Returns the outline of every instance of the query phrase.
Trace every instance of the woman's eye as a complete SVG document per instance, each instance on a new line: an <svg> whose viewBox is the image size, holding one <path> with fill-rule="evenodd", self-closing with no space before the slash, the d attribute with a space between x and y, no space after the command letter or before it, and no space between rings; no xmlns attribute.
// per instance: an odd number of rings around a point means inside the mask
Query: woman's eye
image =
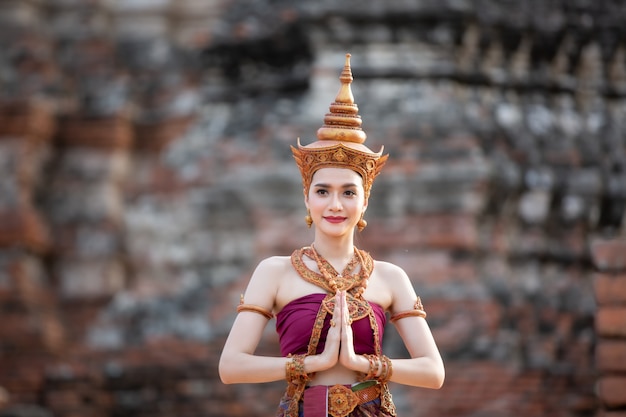
<svg viewBox="0 0 626 417"><path fill-rule="evenodd" d="M323 195L327 193L327 191L323 189L319 189L315 192L317 192L317 194Z"/></svg>
<svg viewBox="0 0 626 417"><path fill-rule="evenodd" d="M347 190L345 193L346 195L351 196L355 196L356 194L355 192L351 190Z"/></svg>

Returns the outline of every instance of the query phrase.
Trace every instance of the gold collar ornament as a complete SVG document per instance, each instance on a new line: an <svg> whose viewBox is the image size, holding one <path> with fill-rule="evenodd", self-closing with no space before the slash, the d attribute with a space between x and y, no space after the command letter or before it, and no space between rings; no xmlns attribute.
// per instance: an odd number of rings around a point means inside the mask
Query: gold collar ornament
<svg viewBox="0 0 626 417"><path fill-rule="evenodd" d="M335 100L330 106L330 112L325 115L324 124L317 132L317 141L305 146L301 146L299 137L297 147L291 146L292 152L302 176L304 196L307 196L314 173L321 168L328 167L348 168L358 173L362 177L366 200L369 197L372 185L375 178L380 172L389 155L382 155L383 148L378 152L374 152L364 145L366 134L361 128L362 121L358 113L358 107L354 102L351 86L353 79L350 63L350 54L346 54L346 61L340 76L341 86Z"/></svg>

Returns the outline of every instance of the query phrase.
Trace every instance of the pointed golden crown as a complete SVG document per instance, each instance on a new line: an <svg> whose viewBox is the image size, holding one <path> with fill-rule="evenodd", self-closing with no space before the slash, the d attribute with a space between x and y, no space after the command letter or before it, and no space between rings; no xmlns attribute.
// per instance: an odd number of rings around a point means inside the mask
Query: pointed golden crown
<svg viewBox="0 0 626 417"><path fill-rule="evenodd" d="M350 63L350 54L346 54L346 61L340 76L341 86L335 100L330 106L330 112L325 115L324 124L317 132L318 141L302 147L298 138L298 147L290 147L302 175L305 197L310 187L313 175L318 169L325 167L333 167L348 168L360 174L363 179L365 197L368 198L375 178L388 158L388 155L382 155L383 147L377 153L370 150L364 143L366 139L366 134L361 128L362 121L358 113L358 107L354 102L351 86L353 79Z"/></svg>

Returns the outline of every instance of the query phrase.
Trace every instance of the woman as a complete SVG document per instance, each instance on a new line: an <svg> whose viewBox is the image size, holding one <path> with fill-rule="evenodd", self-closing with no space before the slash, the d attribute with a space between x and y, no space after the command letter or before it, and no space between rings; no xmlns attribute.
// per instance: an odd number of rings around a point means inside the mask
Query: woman
<svg viewBox="0 0 626 417"><path fill-rule="evenodd" d="M277 416L296 417L395 416L396 412L387 383L391 381L412 386L439 389L445 379L443 362L425 319L426 314L405 272L396 265L372 259L368 253L353 247L354 229L366 227L364 216L373 182L388 156L373 152L363 144L366 138L350 87L352 76L348 53L340 79L343 85L317 133L319 140L306 146L291 147L302 176L307 225L315 225L315 238L310 246L295 250L290 257L271 257L260 262L252 276L238 308L239 312L224 347L219 365L220 378L225 383L257 383L286 380L287 388L278 408ZM395 325L410 355L410 359L391 359L382 353L382 340L387 312ZM282 357L273 357L254 355L267 321L275 316Z"/></svg>

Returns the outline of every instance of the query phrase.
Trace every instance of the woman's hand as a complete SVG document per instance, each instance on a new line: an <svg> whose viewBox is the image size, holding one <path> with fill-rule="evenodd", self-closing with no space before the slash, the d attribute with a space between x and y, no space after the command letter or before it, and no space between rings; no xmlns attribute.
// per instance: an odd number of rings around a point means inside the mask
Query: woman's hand
<svg viewBox="0 0 626 417"><path fill-rule="evenodd" d="M338 363L347 368L356 371L363 372L367 372L368 361L363 356L355 354L351 319L348 306L346 291L340 291L335 296L335 304L330 327L328 332L324 351L318 355L319 363L323 368L322 370L328 369L334 366Z"/></svg>
<svg viewBox="0 0 626 417"><path fill-rule="evenodd" d="M331 325L328 332L324 349L324 351L318 355L320 362L324 367L324 369L329 369L336 365L339 361L340 349L342 341L342 305L341 296L339 292L335 296L335 304L333 314L331 318Z"/></svg>
<svg viewBox="0 0 626 417"><path fill-rule="evenodd" d="M358 370L359 359L355 352L354 348L353 333L351 325L352 324L352 320L350 316L346 294L346 291L342 291L339 295L341 304L340 309L341 317L340 321L341 325L341 345L339 355L339 362L346 368L354 370Z"/></svg>

